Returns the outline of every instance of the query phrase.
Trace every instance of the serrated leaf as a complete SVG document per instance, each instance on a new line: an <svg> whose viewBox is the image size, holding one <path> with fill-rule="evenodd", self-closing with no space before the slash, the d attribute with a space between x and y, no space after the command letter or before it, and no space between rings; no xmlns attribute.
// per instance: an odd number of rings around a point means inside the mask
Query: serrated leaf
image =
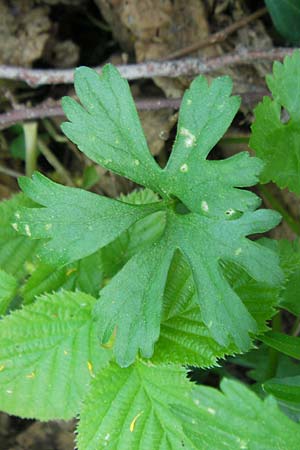
<svg viewBox="0 0 300 450"><path fill-rule="evenodd" d="M15 214L18 214L20 208L25 207L31 207L35 204L22 194L18 194L9 200L2 201L0 204L0 268L3 268L6 272L19 278L23 278L26 273L26 262L32 262L39 247L40 243L36 241L32 241L26 237L22 236L17 233L17 218Z"/></svg>
<svg viewBox="0 0 300 450"><path fill-rule="evenodd" d="M214 366L219 358L223 358L226 354L233 354L239 352L238 348L233 344L223 347L212 338L209 328L204 323L197 302L195 288L190 268L180 253L176 253L169 271L164 295L162 316L161 331L159 339L155 346L154 354L151 359L154 363L182 364L203 367ZM259 334L267 329L266 322L275 312L274 308L278 303L279 289L265 285L254 280L238 266L227 263L223 268L223 272L232 287L242 300L257 324Z"/></svg>
<svg viewBox="0 0 300 450"><path fill-rule="evenodd" d="M102 253L99 251L69 265L61 267L57 267L41 263L38 266L31 276L28 278L21 291L25 304L32 303L36 297L45 293L56 291L60 289L70 290L74 291L79 290L97 297L103 281L103 274Z"/></svg>
<svg viewBox="0 0 300 450"><path fill-rule="evenodd" d="M62 419L69 419L77 414L82 399L86 392L91 379L98 370L106 365L110 357L110 352L100 347L91 316L91 311L96 299L83 293L72 293L68 291L40 297L35 303L14 312L0 321L0 407L3 411L23 417L36 418L41 420Z"/></svg>
<svg viewBox="0 0 300 450"><path fill-rule="evenodd" d="M80 416L77 441L79 450L98 450L102 448L121 450L150 449L173 450L183 448L190 450L194 448L183 432L180 422L172 413L169 407L171 402L176 402L183 407L187 401L193 385L187 380L184 370L165 366L154 366L148 365L143 362L137 362L128 369L120 369L116 364L112 364L107 368L99 373L92 383L90 391L84 403Z"/></svg>
<svg viewBox="0 0 300 450"><path fill-rule="evenodd" d="M272 18L274 24L279 33L289 42L296 44L300 44L300 32L299 28L300 18L300 5L298 0L287 0L279 2L275 0L265 0L266 5L269 11Z"/></svg>
<svg viewBox="0 0 300 450"><path fill-rule="evenodd" d="M217 215L221 218L233 214L235 210L240 211L257 208L261 201L251 192L237 188L256 184L262 167L261 161L255 158L250 158L248 153L244 152L223 160L214 161L206 159L210 151L226 131L233 119L240 105L240 98L231 96L232 82L229 77L220 77L215 79L209 87L206 78L200 75L192 83L189 89L185 92L180 110L177 134L172 152L165 170L165 179L159 180L165 184L165 190L176 196L192 211L207 215Z"/></svg>
<svg viewBox="0 0 300 450"><path fill-rule="evenodd" d="M287 418L279 409L274 399L270 397L263 401L248 388L236 381L224 379L221 383L221 392L213 388L205 386L198 386L194 388L191 397L193 401L193 406L189 406L188 402L184 406L174 404L172 411L181 419L183 428L193 445L195 449L208 450L238 450L242 449L261 450L297 450L299 446L300 432L300 426Z"/></svg>
<svg viewBox="0 0 300 450"><path fill-rule="evenodd" d="M80 259L93 253L113 240L136 221L158 210L158 203L147 205L131 205L115 200L104 197L79 189L62 186L51 181L39 173L35 173L31 179L23 178L19 181L23 191L34 201L41 204L44 208L22 208L17 221L19 232L35 239L47 239L39 253L49 263L56 263L65 264Z"/></svg>
<svg viewBox="0 0 300 450"><path fill-rule="evenodd" d="M278 332L270 331L270 332L261 337L260 336L260 340L269 346L293 358L300 360L300 338L293 336L289 336Z"/></svg>
<svg viewBox="0 0 300 450"><path fill-rule="evenodd" d="M272 93L274 100L267 97L255 108L255 121L252 126L252 132L250 140L250 147L254 149L256 153L265 163L265 167L262 173L261 178L262 182L274 181L281 188L288 187L292 192L300 193L300 174L298 163L300 156L300 94L298 86L300 74L300 51L296 51L290 56L286 56L283 64L275 62L273 66L273 75L267 76L267 84ZM281 120L281 111L283 107L287 110L289 117L286 123Z"/></svg>
<svg viewBox="0 0 300 450"><path fill-rule="evenodd" d="M172 258L172 251L168 251L162 246L153 245L144 252L137 253L100 293L100 298L97 302L95 313L100 337L103 343L107 343L117 324L117 335L115 343L115 354L120 367L126 367L134 362L139 349L144 357L148 358L152 356L155 343L159 336L163 293L169 266ZM160 266L160 270L157 274L157 266ZM128 273L132 274L129 280Z"/></svg>
<svg viewBox="0 0 300 450"><path fill-rule="evenodd" d="M62 130L69 139L77 144L79 148L91 159L110 170L131 179L137 183L153 189L157 188L156 180L160 170L148 149L146 141L130 91L127 81L121 78L116 68L109 64L104 67L100 76L93 70L86 67L80 67L75 72L75 89L83 107L74 100L68 97L63 98L62 105L65 113L70 122L62 124Z"/></svg>
<svg viewBox="0 0 300 450"><path fill-rule="evenodd" d="M10 303L13 299L17 291L18 284L16 278L2 270L0 270L0 315L1 315L5 314Z"/></svg>

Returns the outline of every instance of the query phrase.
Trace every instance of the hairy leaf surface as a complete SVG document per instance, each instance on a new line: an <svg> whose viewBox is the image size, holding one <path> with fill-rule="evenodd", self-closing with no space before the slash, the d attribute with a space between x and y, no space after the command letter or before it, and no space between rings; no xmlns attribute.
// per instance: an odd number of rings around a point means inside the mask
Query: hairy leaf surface
<svg viewBox="0 0 300 450"><path fill-rule="evenodd" d="M2 270L0 270L0 315L1 315L5 314L10 303L13 299L16 293L18 284L16 278Z"/></svg>
<svg viewBox="0 0 300 450"><path fill-rule="evenodd" d="M26 263L32 263L40 244L38 241L33 241L17 233L18 227L17 223L19 215L20 208L25 207L31 207L35 204L22 194L18 194L10 199L0 202L0 268L4 269L7 272L19 278L23 278L27 272Z"/></svg>
<svg viewBox="0 0 300 450"><path fill-rule="evenodd" d="M78 450L97 450L103 448L121 450L150 449L173 450L182 448L192 450L194 447L183 431L180 422L172 412L170 408L170 400L179 404L183 407L187 402L193 386L186 378L184 370L165 366L152 366L142 362L137 362L128 369L120 369L116 364L112 364L107 368L99 373L92 383L90 391L84 403L80 416L78 431Z"/></svg>
<svg viewBox="0 0 300 450"><path fill-rule="evenodd" d="M109 351L100 347L91 316L91 312L95 299L87 294L65 292L40 297L35 303L14 312L0 321L0 388L1 410L23 417L35 418L43 420L59 419L69 419L78 413L81 401L86 392L91 379L100 368L106 365L110 357Z"/></svg>
<svg viewBox="0 0 300 450"><path fill-rule="evenodd" d="M299 446L300 432L300 426L289 419L280 411L274 399L269 397L263 401L248 388L236 381L224 379L221 383L221 392L216 389L205 386L198 386L194 388L191 397L194 406L175 404L172 409L182 421L183 429L193 444L195 449L208 450L239 450L243 449L260 450L297 450Z"/></svg>

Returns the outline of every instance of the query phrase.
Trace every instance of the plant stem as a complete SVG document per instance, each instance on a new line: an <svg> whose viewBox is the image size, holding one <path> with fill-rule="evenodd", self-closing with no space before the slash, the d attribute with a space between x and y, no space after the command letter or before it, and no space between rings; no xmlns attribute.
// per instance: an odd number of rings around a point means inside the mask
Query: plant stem
<svg viewBox="0 0 300 450"><path fill-rule="evenodd" d="M271 204L272 208L278 211L291 229L292 230L298 235L300 235L300 225L289 213L276 198L269 190L266 186L260 184L259 183L258 188L260 192L268 201Z"/></svg>
<svg viewBox="0 0 300 450"><path fill-rule="evenodd" d="M25 159L25 170L26 176L31 176L36 169L37 157L37 122L29 122L23 125L24 134L25 140L25 152L26 150Z"/></svg>
<svg viewBox="0 0 300 450"><path fill-rule="evenodd" d="M61 177L68 186L74 186L74 184L71 177L68 172L44 142L40 139L38 139L38 147L40 151L47 160Z"/></svg>
<svg viewBox="0 0 300 450"><path fill-rule="evenodd" d="M277 375L276 374L278 365L279 353L278 351L273 348L269 347L269 360L267 369L266 374L266 379L268 379L272 378ZM281 314L279 310L278 313L273 317L272 322L272 331L279 332L281 331Z"/></svg>

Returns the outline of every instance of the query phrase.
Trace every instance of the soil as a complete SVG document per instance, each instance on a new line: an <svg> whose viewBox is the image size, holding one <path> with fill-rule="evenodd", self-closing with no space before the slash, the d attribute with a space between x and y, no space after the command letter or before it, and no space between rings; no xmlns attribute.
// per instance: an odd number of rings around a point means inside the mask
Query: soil
<svg viewBox="0 0 300 450"><path fill-rule="evenodd" d="M0 65L6 65L37 68L69 68L81 65L94 66L106 63L138 62L166 58L172 53L196 42L204 40L213 33L221 30L263 7L264 1L220 0L143 0L0 0ZM42 423L0 414L0 450L70 450L74 448L74 421ZM62 136L59 128L61 118L36 120L38 134L50 151L64 168L64 173L43 154L38 156L35 168L63 183L68 179L76 186L83 186L87 171L94 165ZM242 27L222 41L193 52L191 56L212 57L247 49L266 49L286 44L276 33L267 13L258 19ZM0 170L0 199L8 198L18 190L16 175L25 172L23 127L16 125L0 132L0 167L9 170ZM140 116L151 152L162 166L166 163L176 131L177 112L170 107L155 111L139 111ZM0 111L5 112L13 108L36 105L47 100L55 101L67 94L74 94L72 87L67 85L43 86L34 89L22 82L0 80ZM185 76L174 79L157 77L149 80L139 80L130 84L135 98L180 98L191 80ZM254 62L250 65L241 65L220 70L211 76L227 74L234 79L235 92L246 93L265 89L265 76L271 69L271 63ZM233 140L249 136L253 105L250 99L242 105L241 110L225 137L230 139L230 145L225 138L213 151L213 158L223 158L242 149L248 149L246 145ZM96 180L91 190L113 197L133 190L134 184L95 166ZM268 186L272 193L295 219L299 219L299 201L293 194ZM294 238L294 234L286 224L277 228L275 237Z"/></svg>

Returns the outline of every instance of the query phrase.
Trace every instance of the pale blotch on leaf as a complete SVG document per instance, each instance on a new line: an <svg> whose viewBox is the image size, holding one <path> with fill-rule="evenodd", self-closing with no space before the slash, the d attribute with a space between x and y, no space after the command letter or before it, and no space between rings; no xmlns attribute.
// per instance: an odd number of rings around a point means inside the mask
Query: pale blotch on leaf
<svg viewBox="0 0 300 450"><path fill-rule="evenodd" d="M185 128L181 128L180 131L180 135L185 136L186 138L184 141L185 146L187 147L191 147L195 144L196 138L189 130Z"/></svg>
<svg viewBox="0 0 300 450"><path fill-rule="evenodd" d="M17 210L15 213L15 217L18 219L20 219L20 214Z"/></svg>
<svg viewBox="0 0 300 450"><path fill-rule="evenodd" d="M210 407L208 408L207 409L208 413L212 415L215 415L216 414L216 410Z"/></svg>
<svg viewBox="0 0 300 450"><path fill-rule="evenodd" d="M204 212L208 212L209 208L208 204L204 199L201 203L201 208Z"/></svg>
<svg viewBox="0 0 300 450"><path fill-rule="evenodd" d="M239 248L235 250L235 255L237 256L241 254L242 252L242 248L239 247Z"/></svg>
<svg viewBox="0 0 300 450"><path fill-rule="evenodd" d="M13 223L11 224L15 231L18 231L18 224L17 223Z"/></svg>
<svg viewBox="0 0 300 450"><path fill-rule="evenodd" d="M235 210L231 208L229 208L229 209L225 211L225 214L228 216L232 216L235 212Z"/></svg>
<svg viewBox="0 0 300 450"><path fill-rule="evenodd" d="M137 159L135 159L134 162L135 165L138 166L140 165L140 161Z"/></svg>
<svg viewBox="0 0 300 450"><path fill-rule="evenodd" d="M49 223L45 225L45 230L50 230L52 228L52 224L50 223Z"/></svg>
<svg viewBox="0 0 300 450"><path fill-rule="evenodd" d="M31 237L31 232L30 228L28 224L25 224L25 232L27 236Z"/></svg>
<svg viewBox="0 0 300 450"><path fill-rule="evenodd" d="M184 173L188 172L188 166L186 163L184 164L180 167L180 170L183 174Z"/></svg>

